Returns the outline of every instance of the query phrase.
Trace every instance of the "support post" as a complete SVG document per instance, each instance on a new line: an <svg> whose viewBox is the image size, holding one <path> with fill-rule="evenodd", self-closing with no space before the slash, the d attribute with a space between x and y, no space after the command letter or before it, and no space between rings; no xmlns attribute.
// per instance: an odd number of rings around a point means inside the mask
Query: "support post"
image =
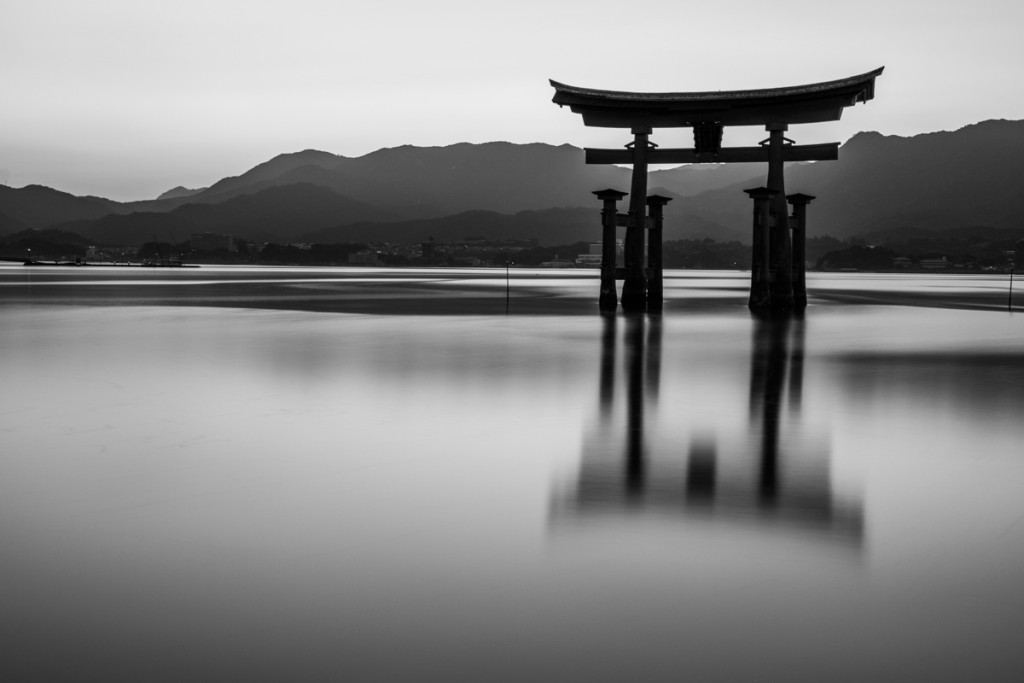
<svg viewBox="0 0 1024 683"><path fill-rule="evenodd" d="M646 214L645 200L647 189L647 155L651 130L649 127L637 127L632 129L634 140L632 144L633 164L629 211L630 216L625 239L625 276L621 300L624 311L635 312L643 312L646 308L646 291L647 285L644 270L644 249Z"/></svg>
<svg viewBox="0 0 1024 683"><path fill-rule="evenodd" d="M789 125L782 123L770 123L765 127L768 131L769 165L767 183L767 188L776 192L771 201L770 247L769 276L771 296L771 306L779 308L791 308L793 304L792 269L792 249L789 228L789 213L785 195L784 172L784 162L786 139L784 135Z"/></svg>
<svg viewBox="0 0 1024 683"><path fill-rule="evenodd" d="M613 311L617 308L618 298L616 288L616 241L617 203L628 194L612 189L606 189L593 192L603 203L602 210L602 252L599 306L601 311Z"/></svg>
<svg viewBox="0 0 1024 683"><path fill-rule="evenodd" d="M762 309L772 304L772 295L769 285L769 269L770 255L769 248L770 200L776 195L776 191L763 187L744 190L754 201L753 218L751 278L750 296L748 306L752 309Z"/></svg>
<svg viewBox="0 0 1024 683"><path fill-rule="evenodd" d="M793 303L794 307L803 307L807 306L806 279L806 206L816 197L800 193L786 195L786 199L793 208L792 219L792 275Z"/></svg>
<svg viewBox="0 0 1024 683"><path fill-rule="evenodd" d="M660 311L663 305L663 255L662 251L663 239L664 206L672 199L658 195L652 195L647 198L646 203L650 213L651 223L647 237L648 251L647 294L647 312Z"/></svg>

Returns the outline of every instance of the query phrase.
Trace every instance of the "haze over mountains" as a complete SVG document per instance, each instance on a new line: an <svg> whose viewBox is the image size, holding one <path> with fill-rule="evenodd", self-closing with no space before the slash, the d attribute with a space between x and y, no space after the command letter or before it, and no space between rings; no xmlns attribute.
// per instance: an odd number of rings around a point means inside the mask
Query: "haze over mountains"
<svg viewBox="0 0 1024 683"><path fill-rule="evenodd" d="M582 150L566 145L494 143L425 148L408 146L384 149L355 159L314 150L280 155L235 177L225 178L207 188L174 188L153 200L125 203L94 197L78 197L45 187L0 188L0 236L28 229L60 228L101 244L138 244L149 240L182 241L195 232L226 232L250 241L298 242L350 242L448 240L473 236L494 239L538 239L542 245L597 240L599 204L591 192L606 188L629 190L629 169L611 166L586 166ZM816 195L809 211L809 234L844 238L895 229L935 230L976 226L1019 228L1019 185L1024 176L1024 121L993 120L949 132L929 133L907 138L860 132L841 147L839 161L791 165L786 174L786 191ZM750 206L742 189L763 185L767 169L760 164L687 166L651 172L648 191L674 198L666 209L666 239L701 238L749 240Z"/></svg>

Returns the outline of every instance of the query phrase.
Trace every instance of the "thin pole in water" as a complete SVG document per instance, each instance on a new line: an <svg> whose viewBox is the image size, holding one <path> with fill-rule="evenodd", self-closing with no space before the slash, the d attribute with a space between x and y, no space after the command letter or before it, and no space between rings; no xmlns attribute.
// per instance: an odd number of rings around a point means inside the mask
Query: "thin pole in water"
<svg viewBox="0 0 1024 683"><path fill-rule="evenodd" d="M509 259L506 259L506 313L508 313L510 301L510 291L509 274L509 270L511 262Z"/></svg>
<svg viewBox="0 0 1024 683"><path fill-rule="evenodd" d="M1014 269L1015 268L1011 267L1010 272L1009 288L1008 297L1008 311L1012 311L1012 291L1013 283Z"/></svg>

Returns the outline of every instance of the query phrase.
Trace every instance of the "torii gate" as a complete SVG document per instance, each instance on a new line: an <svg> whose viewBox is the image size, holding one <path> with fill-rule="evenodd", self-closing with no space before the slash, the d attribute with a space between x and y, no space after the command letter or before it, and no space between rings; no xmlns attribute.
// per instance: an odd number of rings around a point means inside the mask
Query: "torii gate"
<svg viewBox="0 0 1024 683"><path fill-rule="evenodd" d="M628 194L611 189L595 192L603 202L603 249L600 307L611 311L617 306L616 279L623 279L622 304L625 311L657 310L662 306L661 213L669 198L647 195L647 170L649 164L768 162L767 186L746 191L755 201L750 308L805 306L804 268L805 206L815 197L785 194L783 163L838 159L839 142L798 146L784 136L789 125L839 120L844 108L874 98L874 81L885 67L861 75L833 81L797 86L755 90L675 93L641 93L587 89L550 81L555 90L553 102L582 115L585 126L629 128L635 139L623 149L586 149L586 164L633 164L628 215L616 214L615 203ZM770 135L759 147L722 148L723 131L725 126L763 125ZM694 143L693 149L660 149L648 140L654 128L693 127ZM615 268L615 225L626 225L625 267L621 277ZM644 262L644 229L649 229L647 273ZM788 213L787 201L795 206L792 221Z"/></svg>

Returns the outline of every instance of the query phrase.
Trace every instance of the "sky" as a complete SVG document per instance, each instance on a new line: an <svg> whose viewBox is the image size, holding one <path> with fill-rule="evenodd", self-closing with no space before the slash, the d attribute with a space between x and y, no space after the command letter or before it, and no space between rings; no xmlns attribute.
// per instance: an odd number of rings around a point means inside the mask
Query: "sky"
<svg viewBox="0 0 1024 683"><path fill-rule="evenodd" d="M151 198L174 186L203 187L281 154L313 148L352 157L399 145L440 146L463 142L508 141L616 148L630 141L627 131L584 127L579 116L553 104L549 80L610 90L679 92L777 87L838 79L885 66L872 101L846 110L841 121L791 127L788 136L800 143L844 141L861 130L904 136L957 128L988 119L1023 119L1024 3L1001 0L866 0L842 5L824 0L685 2L678 0L430 0L171 0L4 0L0 33L0 182L15 188L37 183L80 195L96 195L124 201ZM689 129L656 130L651 139L662 147L692 147ZM766 135L756 128L728 128L724 145L754 144Z"/></svg>

